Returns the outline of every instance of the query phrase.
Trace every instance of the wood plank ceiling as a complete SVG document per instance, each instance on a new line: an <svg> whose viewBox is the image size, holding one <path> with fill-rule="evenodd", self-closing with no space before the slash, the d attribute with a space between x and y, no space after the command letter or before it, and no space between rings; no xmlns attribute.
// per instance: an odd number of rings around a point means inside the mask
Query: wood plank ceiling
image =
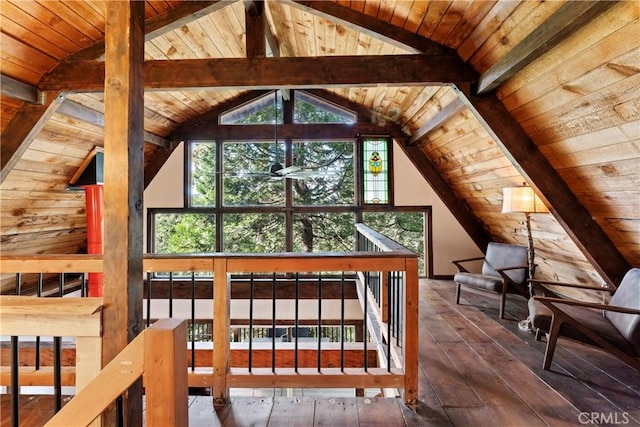
<svg viewBox="0 0 640 427"><path fill-rule="evenodd" d="M618 281L628 265L640 265L640 178L638 170L640 128L640 8L637 2L509 1L362 1L300 2L267 0L264 9L268 55L284 60L300 57L335 58L344 65L356 57L425 54L434 64L432 73L451 59L473 69L478 84L453 86L412 83L331 85L326 70L313 70L310 87L323 88L325 95L369 109L373 120L394 125L405 134L406 151L477 242L492 240L527 244L521 215L500 213L503 187L529 182L550 205L553 215L532 216L539 277L593 284ZM66 185L88 153L104 141L104 95L102 91L68 91L55 85L63 71L86 68L76 81L89 76L103 54L106 6L103 1L36 1L6 0L1 3L1 76L2 183L0 187L1 254L75 253L85 250L84 195L65 191ZM232 66L222 60L247 57L247 46L255 42L246 30L244 1L146 1L146 60L217 60L221 67ZM162 89L145 91L145 172L150 179L171 149L174 131L243 95L253 87L221 87L212 80L192 89ZM361 69L359 76L383 75L379 70ZM188 72L174 77L189 84ZM257 77L255 87L271 87ZM416 75L402 69L394 75ZM242 74L251 83L252 72Z"/></svg>

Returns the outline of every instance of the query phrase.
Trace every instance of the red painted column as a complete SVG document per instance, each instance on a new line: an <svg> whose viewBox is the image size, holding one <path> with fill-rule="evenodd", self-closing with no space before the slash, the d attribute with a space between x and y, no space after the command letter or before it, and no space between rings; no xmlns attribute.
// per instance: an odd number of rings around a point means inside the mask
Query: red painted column
<svg viewBox="0 0 640 427"><path fill-rule="evenodd" d="M87 226L87 254L103 254L103 236L104 232L103 209L103 185L85 185ZM103 273L89 273L88 286L88 297L99 297L103 295Z"/></svg>

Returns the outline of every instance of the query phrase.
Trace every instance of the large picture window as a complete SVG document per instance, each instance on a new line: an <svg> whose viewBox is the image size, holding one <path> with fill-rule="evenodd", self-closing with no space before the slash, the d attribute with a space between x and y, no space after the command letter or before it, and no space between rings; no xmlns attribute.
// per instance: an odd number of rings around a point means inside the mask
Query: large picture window
<svg viewBox="0 0 640 427"><path fill-rule="evenodd" d="M184 208L149 208L149 249L155 253L258 252L317 252L352 251L356 249L355 222L364 222L421 255L420 266L424 266L424 214L427 208L402 208L402 212L394 212L392 184L392 142L388 136L360 136L355 130L352 137L331 137L327 129L358 123L355 112L305 92L294 90L294 96L283 102L280 94L268 93L217 116L217 125L222 131L206 140L185 142L185 187ZM273 138L269 138L270 129L264 125L274 126ZM228 135L241 135L234 139Z"/></svg>

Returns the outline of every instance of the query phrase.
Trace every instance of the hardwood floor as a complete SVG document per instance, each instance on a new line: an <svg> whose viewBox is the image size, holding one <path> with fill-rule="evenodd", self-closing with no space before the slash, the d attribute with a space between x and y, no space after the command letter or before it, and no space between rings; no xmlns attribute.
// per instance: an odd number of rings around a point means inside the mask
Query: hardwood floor
<svg viewBox="0 0 640 427"><path fill-rule="evenodd" d="M249 396L234 396L230 404L215 408L216 417L209 396L190 396L190 426L356 426L579 426L593 421L591 425L640 425L640 373L601 351L565 340L559 342L551 372L541 369L545 343L536 341L533 336L519 331L516 323L527 316L526 301L518 297L508 297L505 320L498 320L498 302L496 297L463 290L460 306L455 304L453 282L422 280L420 292L420 401L414 410L405 407L400 399L368 397L346 397L342 392L331 397L306 389L301 397L294 397L254 392ZM21 410L26 417L30 406L44 420L45 410L32 399ZM2 427L9 426L7 398L2 396ZM40 425L31 416L29 426Z"/></svg>

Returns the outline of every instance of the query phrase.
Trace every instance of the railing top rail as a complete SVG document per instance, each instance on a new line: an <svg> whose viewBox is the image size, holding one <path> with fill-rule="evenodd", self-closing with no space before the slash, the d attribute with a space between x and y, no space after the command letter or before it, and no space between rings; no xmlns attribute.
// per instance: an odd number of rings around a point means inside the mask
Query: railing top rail
<svg viewBox="0 0 640 427"><path fill-rule="evenodd" d="M212 271L214 259L224 259L228 261L227 271L231 273L269 271L293 272L298 271L351 271L357 269L367 270L375 266L377 270L382 264L389 271L404 270L404 259L417 257L414 253L399 246L399 251L391 250L382 252L332 252L310 253L287 252L279 253L207 253L185 254L144 254L143 271ZM59 255L40 255L0 256L0 274L24 273L98 272L102 272L103 267L102 255L72 254L63 254ZM270 264L275 269L270 269Z"/></svg>
<svg viewBox="0 0 640 427"><path fill-rule="evenodd" d="M406 257L410 257L411 255L416 256L415 253L393 240L374 230L362 223L356 223L356 230L361 234L367 238L383 251L386 252L395 252L401 254Z"/></svg>

